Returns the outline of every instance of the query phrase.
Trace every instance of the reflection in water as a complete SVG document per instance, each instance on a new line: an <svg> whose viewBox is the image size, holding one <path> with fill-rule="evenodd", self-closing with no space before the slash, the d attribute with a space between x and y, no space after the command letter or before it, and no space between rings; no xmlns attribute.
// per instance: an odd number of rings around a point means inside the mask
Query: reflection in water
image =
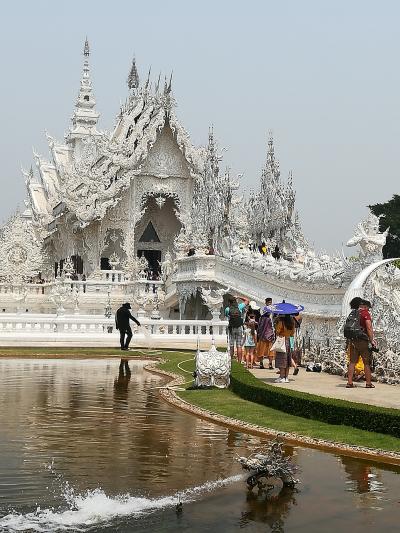
<svg viewBox="0 0 400 533"><path fill-rule="evenodd" d="M292 505L296 505L295 495L297 492L297 488L283 487L278 496L271 497L263 491L258 492L248 491L246 502L247 500L248 511L242 513L240 523L242 527L249 521L261 522L270 525L271 531L278 532L284 532L285 519L288 515L291 509Z"/></svg>
<svg viewBox="0 0 400 533"><path fill-rule="evenodd" d="M348 478L347 483L349 487L347 491L355 493L356 503L357 507L365 509L374 508L378 510L382 509L381 505L384 495L388 491L384 485L380 471L370 463L366 461L356 461L349 457L341 457L341 461Z"/></svg>
<svg viewBox="0 0 400 533"><path fill-rule="evenodd" d="M350 457L342 456L341 461L347 474L348 474L348 479L352 481L352 490L360 494L370 492L371 488L371 483L373 475L372 472L372 468L370 464L366 462L360 461L356 461Z"/></svg>
<svg viewBox="0 0 400 533"><path fill-rule="evenodd" d="M131 372L128 359L121 358L118 375L114 382L114 398L117 400L127 400L129 383L131 379Z"/></svg>
<svg viewBox="0 0 400 533"><path fill-rule="evenodd" d="M399 469L374 465L367 462L289 446L285 450L299 466L300 485L297 491L285 487L278 499L265 498L265 494L249 493L236 456L249 454L263 445L259 438L242 434L201 420L168 405L160 399L157 389L163 378L144 372L142 362L123 360L21 360L0 359L0 480L0 517L4 517L11 507L24 516L38 507L66 511L65 485L73 488L86 513L103 514L112 522L115 510L120 508L119 522L93 529L97 532L164 531L237 531L242 528L251 531L335 532L339 529L365 533L379 527L386 532L396 530L400 517L397 495L400 491ZM190 501L185 501L182 516L176 517L174 496L189 487L204 486L221 479L230 479L230 485L211 484L210 493L191 491ZM373 495L355 506L347 490L350 483L356 497ZM139 519L130 509L148 509L158 508L151 514L142 511Z"/></svg>

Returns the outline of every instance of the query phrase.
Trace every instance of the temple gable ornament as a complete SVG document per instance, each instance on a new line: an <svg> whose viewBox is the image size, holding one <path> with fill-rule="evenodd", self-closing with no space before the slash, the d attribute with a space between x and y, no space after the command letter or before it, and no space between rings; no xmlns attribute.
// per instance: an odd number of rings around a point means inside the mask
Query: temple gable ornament
<svg viewBox="0 0 400 533"><path fill-rule="evenodd" d="M189 173L186 161L175 140L169 126L165 126L159 134L145 161L140 170L142 174L153 176L164 179L169 177L188 178Z"/></svg>

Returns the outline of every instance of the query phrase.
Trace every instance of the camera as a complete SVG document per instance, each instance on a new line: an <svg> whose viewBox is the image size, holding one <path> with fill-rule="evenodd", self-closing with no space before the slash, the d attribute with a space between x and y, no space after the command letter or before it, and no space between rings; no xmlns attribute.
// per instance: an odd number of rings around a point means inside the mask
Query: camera
<svg viewBox="0 0 400 533"><path fill-rule="evenodd" d="M370 343L369 342L368 347L370 351L375 353L379 353L379 348L375 346L374 346Z"/></svg>

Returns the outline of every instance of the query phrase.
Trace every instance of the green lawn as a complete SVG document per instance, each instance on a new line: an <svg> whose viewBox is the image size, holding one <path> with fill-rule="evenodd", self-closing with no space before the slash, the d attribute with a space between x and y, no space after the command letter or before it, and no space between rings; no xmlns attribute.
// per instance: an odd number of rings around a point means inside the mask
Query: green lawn
<svg viewBox="0 0 400 533"><path fill-rule="evenodd" d="M390 451L400 451L400 439L387 435L357 429L347 426L329 424L292 415L248 401L242 399L229 390L209 389L211 390L187 390L178 393L183 399L195 405L213 412L267 428L286 432L295 433L311 437L349 444L382 449ZM167 361L159 366L161 368L184 376L186 381L190 379L190 374L183 372L176 367L178 363L193 356L191 353L181 354L170 352L164 356ZM192 372L194 368L194 361L181 364L182 368Z"/></svg>

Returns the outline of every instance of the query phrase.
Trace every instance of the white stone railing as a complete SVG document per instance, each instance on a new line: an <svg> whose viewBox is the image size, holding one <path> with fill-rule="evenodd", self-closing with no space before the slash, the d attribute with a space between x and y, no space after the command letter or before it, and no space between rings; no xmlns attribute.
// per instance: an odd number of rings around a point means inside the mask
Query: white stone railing
<svg viewBox="0 0 400 533"><path fill-rule="evenodd" d="M124 271L120 270L102 270L101 272L100 270L101 276L101 280L106 282L109 283L117 283L125 281L125 277L126 273Z"/></svg>
<svg viewBox="0 0 400 533"><path fill-rule="evenodd" d="M177 285L179 292L179 284L184 287L194 281L204 285L215 282L230 288L231 292L245 296L262 304L267 295L277 301L285 299L294 303L304 304L309 314L319 314L331 317L339 317L340 313L342 300L345 290L329 286L322 289L311 286L305 288L295 281L280 279L252 269L248 266L240 265L222 257L201 255L182 258L177 261L177 269L173 276L173 280Z"/></svg>
<svg viewBox="0 0 400 533"><path fill-rule="evenodd" d="M29 345L33 346L58 344L78 346L117 346L119 334L115 327L114 318L107 318L101 315L50 315L23 313L8 314L4 313L0 315L0 345ZM218 344L226 345L227 329L227 322L223 321L195 320L176 320L140 318L141 327L131 324L134 335L133 343L144 347L195 348L198 338L202 345L209 345L213 337Z"/></svg>
<svg viewBox="0 0 400 533"><path fill-rule="evenodd" d="M63 305L72 311L78 298L81 312L85 313L84 309L92 309L97 313L101 313L107 302L107 294L109 291L111 300L113 306L120 304L124 301L132 301L133 296L137 297L144 296L148 293L155 293L164 286L163 281L150 280L120 281L87 280L87 281L64 279L62 283L63 290L71 296L66 298ZM0 313L2 308L8 313L28 309L30 313L35 313L40 309L50 312L55 311L57 306L54 302L52 295L56 287L60 285L60 282L50 282L41 284L27 283L21 286L0 283Z"/></svg>

